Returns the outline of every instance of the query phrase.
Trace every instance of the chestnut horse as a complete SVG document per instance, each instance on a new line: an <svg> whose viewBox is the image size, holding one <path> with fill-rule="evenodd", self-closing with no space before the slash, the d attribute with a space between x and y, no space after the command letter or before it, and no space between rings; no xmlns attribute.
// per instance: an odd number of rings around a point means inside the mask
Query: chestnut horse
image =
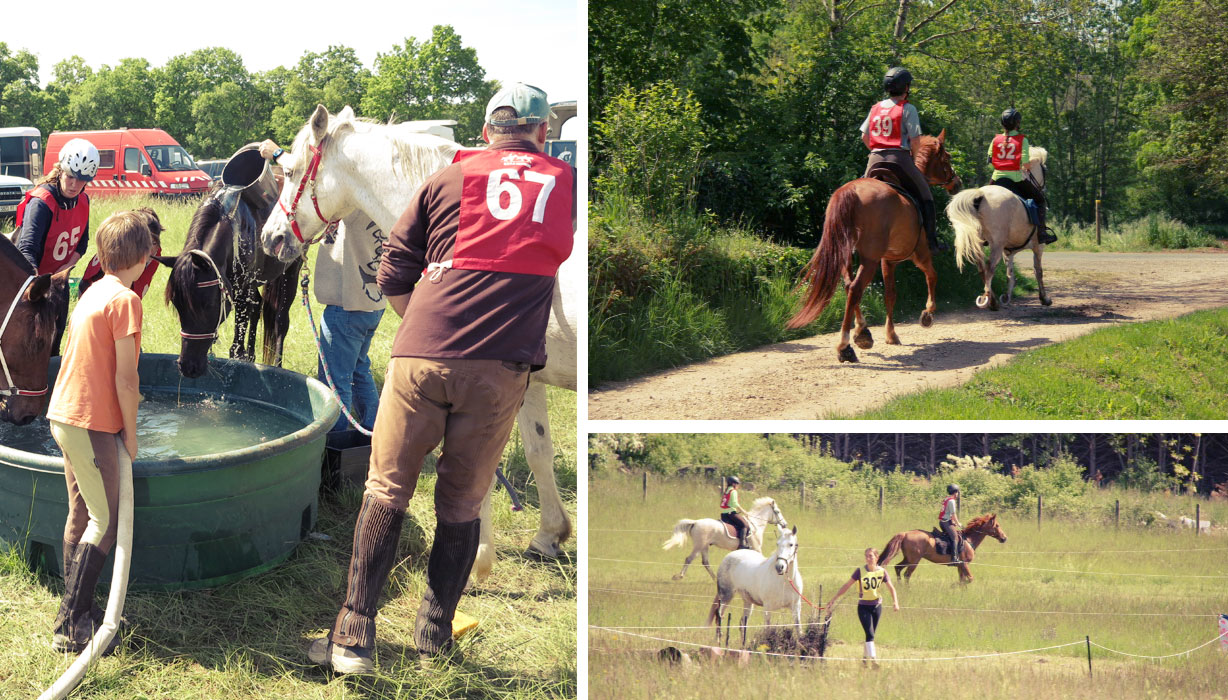
<svg viewBox="0 0 1228 700"><path fill-rule="evenodd" d="M880 566L884 566L898 553L903 553L903 560L895 566L897 580L909 581L913 572L922 558L941 564L950 564L953 557L949 554L936 554L936 538L934 534L919 530L912 530L896 534L885 546L879 559ZM961 562L958 566L961 582L966 583L973 581L973 577L967 565L974 559L976 549L986 536L992 537L1003 543L1007 542L1007 537L996 520L996 514L981 515L969 522L960 533L962 540Z"/></svg>
<svg viewBox="0 0 1228 700"><path fill-rule="evenodd" d="M923 327L931 326L936 308L935 296L936 274L917 210L904 196L881 180L860 178L845 184L835 191L827 205L822 240L802 275L809 287L803 306L787 323L787 328L796 329L811 323L829 303L840 280L844 281L846 302L837 354L840 362L858 362L856 353L850 346L850 328L855 315L856 321L854 340L859 348L868 349L874 345L861 311L860 302L864 291L875 275L880 260L884 278L886 310L886 343L901 343L894 329L893 310L896 298L894 271L899 262L910 259L924 272L928 293L927 303L919 321ZM950 165L950 154L944 150L945 134L944 130L937 137L925 135L919 137L915 163L930 185L939 185L954 194L962 184ZM853 252L860 256L860 265L854 278L850 276Z"/></svg>
<svg viewBox="0 0 1228 700"><path fill-rule="evenodd" d="M68 270L55 275L39 274L6 236L0 234L0 420L19 425L28 424L44 411L48 397L48 370L53 341L56 335L57 295L66 303ZM58 287L63 293L58 295L54 290Z"/></svg>

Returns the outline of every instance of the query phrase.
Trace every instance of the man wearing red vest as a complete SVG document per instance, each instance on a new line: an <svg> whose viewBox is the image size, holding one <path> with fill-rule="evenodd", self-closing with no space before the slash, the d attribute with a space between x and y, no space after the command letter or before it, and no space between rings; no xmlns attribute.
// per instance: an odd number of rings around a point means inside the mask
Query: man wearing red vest
<svg viewBox="0 0 1228 700"><path fill-rule="evenodd" d="M864 176L868 176L871 168L877 163L887 161L897 166L911 181L920 198L923 222L931 251L940 252L949 249L938 241L936 233L936 215L933 196L926 178L917 167L914 160L921 131L917 109L908 100L912 78L911 73L903 67L893 67L884 75L884 88L890 97L874 105L860 127L862 141L871 151Z"/></svg>
<svg viewBox="0 0 1228 700"><path fill-rule="evenodd" d="M375 425L366 490L356 524L346 599L329 635L312 643L309 659L341 673L371 673L378 596L395 561L398 536L425 457L443 440L434 497L437 526L427 566L427 589L418 610L414 636L418 653L426 662L452 649L452 620L479 547L480 505L489 488L532 372L545 366L545 335L559 265L572 253L575 215L574 175L570 165L544 154L550 111L544 91L520 82L497 93L488 104L483 137L490 145L486 150L460 151L452 164L426 179L390 233L376 278L390 305L403 319L395 337Z"/></svg>
<svg viewBox="0 0 1228 700"><path fill-rule="evenodd" d="M1030 161L1030 145L1026 136L1018 131L1021 126L1022 114L1012 107L1002 113L1001 121L1004 131L993 139L989 148L989 159L994 168L991 178L991 184L1005 187L1022 198L1034 200L1038 208L1040 242L1047 244L1055 242L1058 238L1050 232L1045 225L1046 213L1046 203L1044 193L1033 180L1024 174L1024 165Z"/></svg>

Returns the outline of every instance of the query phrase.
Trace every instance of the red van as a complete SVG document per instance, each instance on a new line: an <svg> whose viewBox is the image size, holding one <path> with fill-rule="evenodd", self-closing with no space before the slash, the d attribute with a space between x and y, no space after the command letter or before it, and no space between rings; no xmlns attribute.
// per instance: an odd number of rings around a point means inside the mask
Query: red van
<svg viewBox="0 0 1228 700"><path fill-rule="evenodd" d="M179 143L162 129L126 129L53 133L48 137L45 150L44 173L49 172L59 159L59 153L64 143L73 138L83 138L91 142L99 151L100 163L97 175L87 186L85 191L92 197L143 192L153 192L165 196L200 195L208 190L211 180L196 164Z"/></svg>

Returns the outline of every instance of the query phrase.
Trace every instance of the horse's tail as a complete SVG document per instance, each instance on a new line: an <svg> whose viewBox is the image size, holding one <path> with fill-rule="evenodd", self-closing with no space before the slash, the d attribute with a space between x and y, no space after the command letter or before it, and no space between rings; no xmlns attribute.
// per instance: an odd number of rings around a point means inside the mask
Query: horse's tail
<svg viewBox="0 0 1228 700"><path fill-rule="evenodd" d="M879 565L885 567L889 561L897 555L900 551L902 542L904 538L904 533L898 533L890 539L883 549L878 558Z"/></svg>
<svg viewBox="0 0 1228 700"><path fill-rule="evenodd" d="M953 197L946 207L946 213L953 226L955 233L955 246L957 266L962 271L965 260L979 266L983 265L985 258L982 246L982 222L980 216L980 208L984 201L984 196L979 188L962 190Z"/></svg>
<svg viewBox="0 0 1228 700"><path fill-rule="evenodd" d="M693 520L683 519L676 523L672 536L664 542L661 548L667 550L682 545L686 538L691 535L691 530L697 521Z"/></svg>
<svg viewBox="0 0 1228 700"><path fill-rule="evenodd" d="M843 273L851 258L859 232L854 222L855 211L859 202L854 188L849 183L838 189L829 201L826 211L822 238L811 260L803 271L801 276L810 286L802 307L787 323L787 328L794 329L807 325L819 315L831 300L837 285L843 278Z"/></svg>

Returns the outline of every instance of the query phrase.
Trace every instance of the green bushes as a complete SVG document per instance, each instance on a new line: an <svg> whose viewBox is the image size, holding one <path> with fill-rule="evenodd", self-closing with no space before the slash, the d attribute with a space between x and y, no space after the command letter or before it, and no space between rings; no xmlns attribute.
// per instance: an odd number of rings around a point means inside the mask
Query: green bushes
<svg viewBox="0 0 1228 700"><path fill-rule="evenodd" d="M1057 226L1058 242L1046 247L1055 250L1087 250L1117 252L1168 249L1183 249L1216 246L1217 240L1214 235L1163 214L1151 214L1145 217L1125 222L1112 228L1102 228L1099 246L1096 242L1095 225L1065 223Z"/></svg>

